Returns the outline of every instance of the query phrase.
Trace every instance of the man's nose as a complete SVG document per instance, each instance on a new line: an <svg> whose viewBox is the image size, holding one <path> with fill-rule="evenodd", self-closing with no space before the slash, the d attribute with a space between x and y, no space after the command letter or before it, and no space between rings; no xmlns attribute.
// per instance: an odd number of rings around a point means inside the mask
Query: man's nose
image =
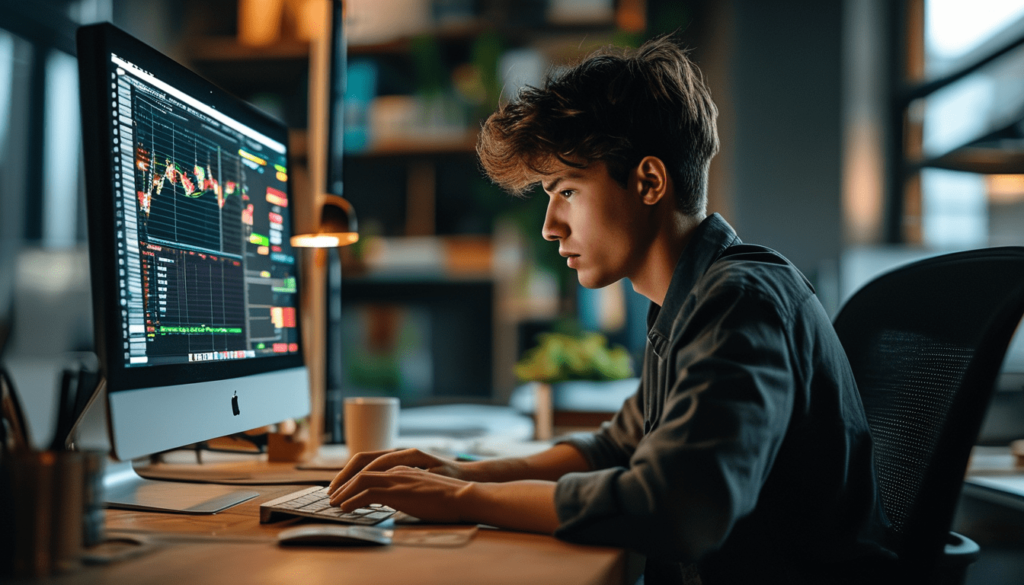
<svg viewBox="0 0 1024 585"><path fill-rule="evenodd" d="M547 208L544 223L542 229L542 235L546 240L553 241L557 241L565 238L568 233L567 227L561 217L557 198L552 198L549 202Z"/></svg>

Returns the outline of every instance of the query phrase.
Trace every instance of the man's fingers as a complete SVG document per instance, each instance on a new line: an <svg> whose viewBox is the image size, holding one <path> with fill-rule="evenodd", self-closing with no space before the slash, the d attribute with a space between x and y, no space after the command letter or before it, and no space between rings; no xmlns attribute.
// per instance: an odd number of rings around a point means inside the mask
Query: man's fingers
<svg viewBox="0 0 1024 585"><path fill-rule="evenodd" d="M409 449L390 453L380 457L364 468L364 471L384 471L399 466L421 468L435 464L436 458L416 449Z"/></svg>
<svg viewBox="0 0 1024 585"><path fill-rule="evenodd" d="M345 484L332 495L329 500L330 504L336 506L347 501L356 495L368 490L378 488L386 488L395 484L396 478L396 474L388 472L377 472L367 471L357 475L357 477ZM383 503L381 502L368 502L371 503Z"/></svg>
<svg viewBox="0 0 1024 585"><path fill-rule="evenodd" d="M357 454L333 480L328 489L328 493L332 494L359 473L369 471L385 471L397 466L403 466L419 468L424 468L435 466L438 462L437 458L416 449L397 450Z"/></svg>
<svg viewBox="0 0 1024 585"><path fill-rule="evenodd" d="M397 466L385 471L362 471L336 491L331 498L330 503L345 512L375 504L382 504L423 519L444 522L459 521L463 518L459 506L459 492L469 484L460 480L430 473L424 470L405 466Z"/></svg>
<svg viewBox="0 0 1024 585"><path fill-rule="evenodd" d="M351 498L341 503L340 509L344 512L350 512L359 508L368 507L372 504L381 504L381 494L382 490L374 488L365 490L356 494Z"/></svg>
<svg viewBox="0 0 1024 585"><path fill-rule="evenodd" d="M328 488L329 493L333 493L337 488L345 483L371 463L380 457L392 452L392 450L380 451L358 453L351 457L346 465L336 476L332 481Z"/></svg>

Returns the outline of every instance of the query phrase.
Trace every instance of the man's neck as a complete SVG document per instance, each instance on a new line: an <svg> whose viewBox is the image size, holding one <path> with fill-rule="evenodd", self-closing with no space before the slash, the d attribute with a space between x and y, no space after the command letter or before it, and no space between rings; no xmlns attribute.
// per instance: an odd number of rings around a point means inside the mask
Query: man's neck
<svg viewBox="0 0 1024 585"><path fill-rule="evenodd" d="M643 264L630 279L636 292L646 297L659 306L662 306L673 276L677 264L693 233L706 216L688 216L680 214L672 214L660 228L649 249Z"/></svg>

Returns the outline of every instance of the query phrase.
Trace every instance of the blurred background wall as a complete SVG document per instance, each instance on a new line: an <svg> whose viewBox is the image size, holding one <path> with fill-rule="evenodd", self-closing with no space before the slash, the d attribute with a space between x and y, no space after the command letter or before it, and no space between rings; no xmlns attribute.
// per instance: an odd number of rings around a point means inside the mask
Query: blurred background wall
<svg viewBox="0 0 1024 585"><path fill-rule="evenodd" d="M657 34L674 33L690 46L719 106L722 149L712 164L709 207L732 223L745 240L769 245L786 255L811 279L829 313L870 277L896 263L952 249L1021 243L1024 202L1019 133L1024 87L1018 39L1024 26L1024 2L988 0L983 11L945 0L788 2L623 0L350 0L347 4L348 74L344 106L343 193L359 211L363 240L344 251L333 286L347 308L334 314L334 345L342 363L335 383L401 394L412 402L457 399L504 402L516 383L510 367L543 331L598 330L638 356L643 349L645 303L626 282L598 292L580 289L551 244L539 238L545 198L511 199L480 174L473 150L478 123L502 101L602 45L634 46ZM306 166L310 42L322 14L319 0L46 0L31 4L6 1L0 15L0 193L4 272L0 307L15 326L7 356L44 356L91 349L89 302L67 303L65 296L87 294L86 234L73 35L78 24L108 19L288 124L297 169L294 189L309 188L301 170ZM996 51L1000 57L930 94L916 91Z"/></svg>

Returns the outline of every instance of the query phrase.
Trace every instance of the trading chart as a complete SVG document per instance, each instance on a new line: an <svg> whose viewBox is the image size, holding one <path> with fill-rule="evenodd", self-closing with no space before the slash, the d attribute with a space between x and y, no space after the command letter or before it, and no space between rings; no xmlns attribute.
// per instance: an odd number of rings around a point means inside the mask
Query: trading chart
<svg viewBox="0 0 1024 585"><path fill-rule="evenodd" d="M122 66L115 69L112 97L115 185L124 195L118 202L119 251L122 279L122 305L126 340L126 364L137 365L246 358L297 351L295 258L284 235L289 218L285 148L267 149L266 138L241 125L224 123L223 116L199 103L148 82L146 74Z"/></svg>
<svg viewBox="0 0 1024 585"><path fill-rule="evenodd" d="M169 106L145 94L139 94L133 103L136 147L136 180L140 208L144 214L150 241L192 246L203 251L242 254L240 188L241 167L238 142L204 129L202 124L173 115Z"/></svg>

